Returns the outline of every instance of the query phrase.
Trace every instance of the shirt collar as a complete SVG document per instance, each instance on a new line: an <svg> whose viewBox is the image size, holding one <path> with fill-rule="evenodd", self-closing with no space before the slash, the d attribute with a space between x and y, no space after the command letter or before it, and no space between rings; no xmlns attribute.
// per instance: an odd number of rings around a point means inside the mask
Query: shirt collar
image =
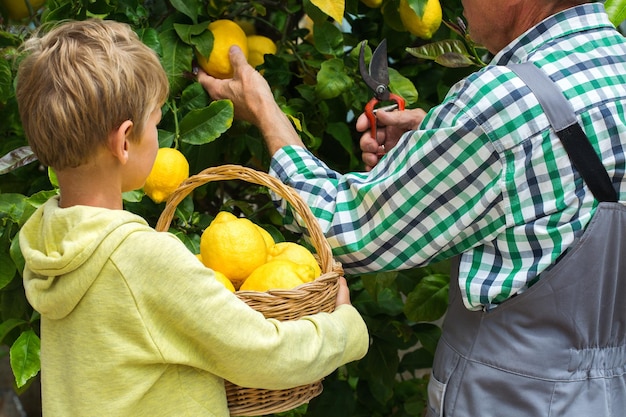
<svg viewBox="0 0 626 417"><path fill-rule="evenodd" d="M564 10L543 20L520 36L495 55L491 62L495 65L505 65L509 63L519 63L527 61L531 54L545 45L553 42L572 33L604 27L614 28L605 12L603 3L588 3L583 5Z"/></svg>

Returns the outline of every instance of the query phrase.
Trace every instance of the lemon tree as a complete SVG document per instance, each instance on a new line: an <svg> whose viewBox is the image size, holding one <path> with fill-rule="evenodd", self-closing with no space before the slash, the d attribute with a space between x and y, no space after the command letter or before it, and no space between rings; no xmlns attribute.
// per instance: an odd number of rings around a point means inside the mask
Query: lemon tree
<svg viewBox="0 0 626 417"><path fill-rule="evenodd" d="M144 185L144 193L148 196L156 203L160 203L166 200L189 175L189 164L184 154L178 150L173 148L160 148L157 153L156 159L152 169Z"/></svg>
<svg viewBox="0 0 626 417"><path fill-rule="evenodd" d="M159 127L159 147L177 149L186 157L191 173L226 162L268 170L270 159L257 129L235 119L232 104L227 100L213 101L189 74L194 65L208 62L213 51L225 63L225 52L235 37L242 47L249 41L229 22L230 30L208 30L211 23L223 20L239 22L245 35L261 35L280 42L275 54L264 54L263 73L282 109L293 122L306 146L338 172L360 171L359 134L354 128L354 116L361 113L372 94L360 77L358 66L359 43L368 40L367 55L385 37L389 46L391 91L405 98L408 108L421 107L427 109L440 103L448 88L475 68L446 68L428 59L429 53L410 54L406 48L434 45L434 56L444 50L458 53L459 49L441 48L442 43L463 42L469 38L456 18L462 18L461 0L447 0L440 19L445 23L435 28L438 15L433 0L405 0L412 12L400 12L401 0L283 0L274 2L258 0L123 0L49 0L39 7L40 0L29 0L33 14L21 20L10 16L6 5L28 4L19 0L0 0L0 138L0 356L13 351L15 384L24 391L39 372L39 316L30 307L21 286L24 260L19 249L19 230L34 209L58 192L54 178L39 164L29 147L20 122L14 90L17 62L23 40L43 24L50 25L66 19L83 19L90 15L126 22L159 56L168 76L171 93L162 109L163 116ZM347 276L353 303L366 319L372 339L368 355L359 362L325 378L323 393L306 407L288 414L292 417L423 415L426 379L412 376L431 366L432 356L440 331L432 321L445 307L447 264L407 271ZM194 253L200 252L201 236L219 211L226 210L247 218L271 232L276 241L304 242L304 235L284 227L267 191L241 182L223 182L199 187L179 204L170 229ZM139 190L124 194L124 207L142 216L154 226L164 208ZM608 0L604 4L615 26L626 18L626 0ZM403 22L403 17L418 16L426 31L413 31L413 24ZM274 241L263 240L267 252ZM478 49L475 57L484 57L484 50ZM221 32L233 32L236 36L220 36Z"/></svg>

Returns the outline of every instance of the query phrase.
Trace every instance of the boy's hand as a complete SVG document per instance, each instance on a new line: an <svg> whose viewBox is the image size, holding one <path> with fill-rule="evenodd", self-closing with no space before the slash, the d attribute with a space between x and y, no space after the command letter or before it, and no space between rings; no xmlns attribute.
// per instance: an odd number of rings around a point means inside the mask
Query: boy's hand
<svg viewBox="0 0 626 417"><path fill-rule="evenodd" d="M338 281L339 285L336 301L336 308L342 304L346 304L351 305L349 288L348 287L346 279L344 277L340 277Z"/></svg>

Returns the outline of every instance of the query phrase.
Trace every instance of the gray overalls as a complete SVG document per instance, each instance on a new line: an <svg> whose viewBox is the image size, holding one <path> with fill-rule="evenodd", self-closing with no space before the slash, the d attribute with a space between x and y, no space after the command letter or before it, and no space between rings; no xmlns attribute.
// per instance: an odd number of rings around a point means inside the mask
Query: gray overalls
<svg viewBox="0 0 626 417"><path fill-rule="evenodd" d="M626 206L618 202L613 189L613 197L605 198L593 193L600 202L598 209L583 235L558 263L548 271L541 274L541 279L526 291L491 310L472 312L465 308L461 299L457 275L451 277L449 306L435 357L429 388L428 417L626 417ZM544 104L543 99L524 76L514 69ZM577 161L570 155L575 167Z"/></svg>

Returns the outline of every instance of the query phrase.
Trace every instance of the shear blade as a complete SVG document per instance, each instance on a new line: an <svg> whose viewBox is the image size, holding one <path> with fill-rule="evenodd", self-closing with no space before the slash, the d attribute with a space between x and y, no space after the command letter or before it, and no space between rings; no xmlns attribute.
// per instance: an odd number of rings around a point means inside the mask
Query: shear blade
<svg viewBox="0 0 626 417"><path fill-rule="evenodd" d="M373 53L370 63L369 70L369 74L375 79L377 83L388 87L389 81L388 67L387 54L387 44L386 39L383 39Z"/></svg>

